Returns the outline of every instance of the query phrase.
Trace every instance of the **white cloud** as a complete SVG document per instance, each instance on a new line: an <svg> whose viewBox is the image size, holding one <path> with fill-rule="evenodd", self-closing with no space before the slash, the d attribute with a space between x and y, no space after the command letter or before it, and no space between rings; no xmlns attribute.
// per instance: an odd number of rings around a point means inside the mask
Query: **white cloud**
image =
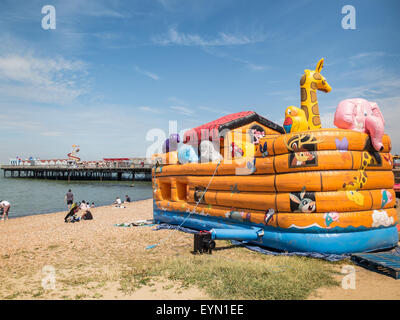
<svg viewBox="0 0 400 320"><path fill-rule="evenodd" d="M160 80L160 77L156 74L142 69L137 66L135 66L135 70L139 73L144 75L154 80Z"/></svg>
<svg viewBox="0 0 400 320"><path fill-rule="evenodd" d="M142 111L153 113L159 114L160 112L161 114L161 110L159 110L159 109L147 106L141 106L138 108Z"/></svg>
<svg viewBox="0 0 400 320"><path fill-rule="evenodd" d="M82 80L87 74L85 64L81 61L75 61L67 60L61 57L55 59L45 58L38 58L31 55L25 55L12 54L0 56L0 92L3 97L11 97L32 102L51 103L63 104L72 101L86 92Z"/></svg>
<svg viewBox="0 0 400 320"><path fill-rule="evenodd" d="M5 115L6 114L1 114L0 116L0 120L2 124L1 129L12 130L19 130L17 131L23 130L36 131L41 130L41 126L39 122L21 119L21 117Z"/></svg>
<svg viewBox="0 0 400 320"><path fill-rule="evenodd" d="M154 36L152 39L154 43L165 46L170 45L193 46L200 46L204 47L209 46L221 46L240 45L244 45L264 41L267 36L263 34L253 35L248 36L246 35L230 34L222 32L218 33L218 38L205 38L197 34L186 34L182 32L177 31L175 27L171 27L166 34Z"/></svg>
<svg viewBox="0 0 400 320"><path fill-rule="evenodd" d="M186 115L192 115L194 113L193 109L187 108L188 107L178 106L170 106L170 109L177 111L179 113Z"/></svg>
<svg viewBox="0 0 400 320"><path fill-rule="evenodd" d="M107 18L119 18L117 19L125 18L129 18L130 14L125 10L118 7L118 2L110 1L86 0L87 1L71 0L69 1L63 1L61 5L61 9L64 15L84 15L96 17Z"/></svg>
<svg viewBox="0 0 400 320"><path fill-rule="evenodd" d="M211 46L205 47L203 45L202 49L207 53L213 56L220 58L224 58L237 62L244 64L247 68L253 71L262 71L270 68L269 67L269 66L264 65L256 64L245 59L235 57L220 50L220 48L217 49L216 47L209 47Z"/></svg>
<svg viewBox="0 0 400 320"><path fill-rule="evenodd" d="M219 108L213 108L204 106L200 106L197 108L208 112L219 114L222 115L226 115L231 113L230 111L222 110Z"/></svg>
<svg viewBox="0 0 400 320"><path fill-rule="evenodd" d="M370 58L381 57L387 55L387 53L378 51L373 51L375 52L363 52L350 57L349 59L358 60L356 59Z"/></svg>
<svg viewBox="0 0 400 320"><path fill-rule="evenodd" d="M175 104L182 105L186 105L184 106L188 105L188 103L182 99L174 96L168 97L168 101L173 103Z"/></svg>
<svg viewBox="0 0 400 320"><path fill-rule="evenodd" d="M268 67L264 65L258 65L251 63L248 62L247 65L251 70L257 71L261 71L267 69Z"/></svg>
<svg viewBox="0 0 400 320"><path fill-rule="evenodd" d="M64 135L64 133L59 131L45 131L40 133L42 136L51 137L58 137Z"/></svg>

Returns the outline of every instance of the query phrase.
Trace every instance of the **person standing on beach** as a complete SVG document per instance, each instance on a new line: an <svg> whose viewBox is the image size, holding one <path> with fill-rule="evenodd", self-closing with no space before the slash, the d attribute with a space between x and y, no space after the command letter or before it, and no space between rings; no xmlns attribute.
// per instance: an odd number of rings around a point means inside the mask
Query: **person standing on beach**
<svg viewBox="0 0 400 320"><path fill-rule="evenodd" d="M65 200L67 203L68 209L70 209L70 208L73 203L73 201L74 197L72 191L71 193L71 189L69 189L65 196Z"/></svg>
<svg viewBox="0 0 400 320"><path fill-rule="evenodd" d="M10 203L8 201L4 200L0 200L0 208L3 212L2 216L3 214L2 220L4 221L6 216L7 221L8 219L8 215L10 207Z"/></svg>

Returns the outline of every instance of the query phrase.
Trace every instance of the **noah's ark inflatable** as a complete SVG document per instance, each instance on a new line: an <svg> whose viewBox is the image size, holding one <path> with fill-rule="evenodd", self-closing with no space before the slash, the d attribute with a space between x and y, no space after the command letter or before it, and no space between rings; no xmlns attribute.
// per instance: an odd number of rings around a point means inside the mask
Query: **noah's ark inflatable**
<svg viewBox="0 0 400 320"><path fill-rule="evenodd" d="M228 239L245 240L267 247L292 252L313 252L338 254L370 251L394 247L398 241L396 209L390 138L384 132L384 119L377 104L360 98L343 100L338 105L334 119L335 128L325 129L321 128L316 90L328 92L332 89L321 73L323 62L321 58L315 70L306 70L300 81L301 108L290 106L286 109L283 127L251 111L234 113L185 132L182 138L176 133L164 142L162 153L153 155L154 220L158 223L168 223L211 233L212 239Z"/></svg>

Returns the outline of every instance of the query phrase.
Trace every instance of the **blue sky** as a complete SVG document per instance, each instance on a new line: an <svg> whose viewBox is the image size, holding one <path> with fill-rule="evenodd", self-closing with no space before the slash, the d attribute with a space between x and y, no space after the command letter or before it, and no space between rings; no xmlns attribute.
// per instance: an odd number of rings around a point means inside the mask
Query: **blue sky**
<svg viewBox="0 0 400 320"><path fill-rule="evenodd" d="M329 94L318 92L323 127L333 127L333 116L337 105L342 99L359 97L378 102L386 121L386 132L392 136L393 153L400 153L400 47L398 34L400 30L400 2L395 0L331 1L241 1L153 0L131 1L8 1L0 2L0 161L4 163L17 155L24 157L63 158L74 143L81 146L81 157L85 160L124 156L144 156L152 141L146 141L146 135L152 128L159 128L168 133L169 120L177 120L178 130L194 127L229 113L252 110L282 125L285 108L290 105L299 106L299 80L305 68L313 69L320 58L325 58L323 74L333 89ZM53 5L56 10L56 30L44 30L40 24L44 15L40 12L44 5ZM356 30L342 29L342 6L352 4L356 10Z"/></svg>

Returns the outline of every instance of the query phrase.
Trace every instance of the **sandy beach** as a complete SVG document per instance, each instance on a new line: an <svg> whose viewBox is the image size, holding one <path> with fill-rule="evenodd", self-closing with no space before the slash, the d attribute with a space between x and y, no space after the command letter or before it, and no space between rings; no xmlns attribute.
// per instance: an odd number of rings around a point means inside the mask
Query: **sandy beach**
<svg viewBox="0 0 400 320"><path fill-rule="evenodd" d="M189 257L193 246L193 236L182 232L166 230L153 231L154 226L133 227L129 228L114 225L152 218L152 199L128 203L125 208L116 208L112 205L92 209L94 220L66 224L63 219L66 212L30 216L13 219L4 222L0 221L0 299L206 299L210 298L205 292L193 286L183 287L177 282L166 280L161 277L151 283L145 282L134 290L126 289L130 281L129 275L134 276L141 273L141 266L154 263L160 263L169 257ZM312 294L308 299L400 299L400 281L355 266L357 278L356 290L344 290L340 286L333 288L321 288ZM241 248L237 250L228 250L214 251L213 256L229 258L235 255L246 254L247 249ZM146 246L161 243L151 250L147 250ZM335 266L340 274L343 263ZM342 275L337 275L339 282ZM45 286L50 283L52 287ZM50 272L53 278L49 278Z"/></svg>
<svg viewBox="0 0 400 320"><path fill-rule="evenodd" d="M0 286L0 299L100 299L173 299L177 298L196 299L204 297L201 292L194 289L189 290L184 294L170 290L173 286L168 282L160 283L160 287L143 288L128 295L119 290L120 274L128 268L130 263L153 258L154 253L146 250L146 246L153 244L166 236L167 231L152 231L150 227L137 227L133 228L117 227L114 224L152 218L152 199L125 204L126 208L117 208L112 205L94 208L91 211L95 219L73 223L64 223L64 217L68 211L55 213L23 217L0 222L0 275L3 280ZM46 276L46 267L54 268L56 283L55 289L43 290L42 281ZM180 232L176 232L176 238L187 238L188 245L192 237ZM163 290L163 286L167 286L169 290ZM85 280L80 279L85 276Z"/></svg>

